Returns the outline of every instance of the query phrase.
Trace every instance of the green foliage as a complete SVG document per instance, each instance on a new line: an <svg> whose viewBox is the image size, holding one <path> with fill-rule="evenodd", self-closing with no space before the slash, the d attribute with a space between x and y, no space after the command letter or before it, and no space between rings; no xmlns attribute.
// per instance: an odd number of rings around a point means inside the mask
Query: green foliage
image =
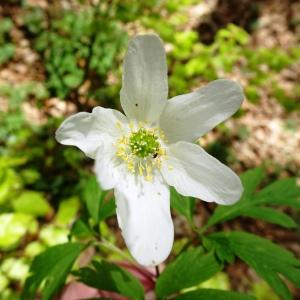
<svg viewBox="0 0 300 300"><path fill-rule="evenodd" d="M223 300L229 300L227 299L234 300L255 300L256 298L254 297L239 293L212 289L202 289L198 290L186 293L172 299L181 300L216 300L214 299Z"/></svg>
<svg viewBox="0 0 300 300"><path fill-rule="evenodd" d="M89 225L81 219L77 219L74 223L71 229L70 234L80 239L89 238L89 237L93 237L93 232Z"/></svg>
<svg viewBox="0 0 300 300"><path fill-rule="evenodd" d="M64 200L59 203L59 207L57 213L55 217L55 223L59 225L67 225L71 223L76 217L80 207L80 203L78 198L74 196L68 199Z"/></svg>
<svg viewBox="0 0 300 300"><path fill-rule="evenodd" d="M186 217L190 224L193 224L193 217L195 206L196 203L195 198L189 197L185 197L177 193L175 189L173 187L171 190L171 207L173 208L179 213L185 217Z"/></svg>
<svg viewBox="0 0 300 300"><path fill-rule="evenodd" d="M263 300L280 300L279 298L273 291L266 282L262 281L258 282L255 282L252 287L253 293L258 299Z"/></svg>
<svg viewBox="0 0 300 300"><path fill-rule="evenodd" d="M0 97L4 97L7 101L8 106L6 110L2 111L0 108L0 142L7 142L8 138L16 135L21 133L25 126L31 128L32 128L32 124L24 119L24 115L22 109L22 104L30 97L37 101L41 101L47 97L48 93L43 84L34 82L28 82L15 86L11 84L6 84L0 85Z"/></svg>
<svg viewBox="0 0 300 300"><path fill-rule="evenodd" d="M35 48L43 56L48 75L47 86L52 95L65 98L78 88L88 79L91 74L97 78L98 89L93 90L94 95L101 94L108 96L110 90L101 89L101 85L105 84L108 77L108 72L116 69L116 59L121 47L124 43L126 37L117 20L112 19L107 7L103 10L101 6L94 6L78 11L68 10L56 11L58 10L50 11L51 17L50 19L40 10L36 8L29 8L24 20L28 29L35 38Z"/></svg>
<svg viewBox="0 0 300 300"><path fill-rule="evenodd" d="M256 191L259 185L265 177L263 170L259 168L248 171L241 176L241 178L244 188L244 192L240 201L231 206L219 206L202 229L203 233L208 228L219 223L227 221L240 216L256 218L288 228L295 228L298 226L291 217L284 213L267 206L282 205L300 208L299 196L300 194L300 187L296 184L296 178L282 179L266 187L259 191Z"/></svg>
<svg viewBox="0 0 300 300"><path fill-rule="evenodd" d="M166 267L166 268L158 279L156 285L156 293L159 299L165 297L181 291L182 289L194 286L199 284L204 281L208 279L221 270L222 266L217 260L212 252L207 254L200 248L195 248L186 251L176 258L177 259Z"/></svg>
<svg viewBox="0 0 300 300"><path fill-rule="evenodd" d="M0 204L5 204L6 202L17 194L22 186L22 181L18 174L17 174L13 168L1 168L0 171Z"/></svg>
<svg viewBox="0 0 300 300"><path fill-rule="evenodd" d="M115 215L115 210L116 208L114 199L110 193L102 191L102 190L95 176L91 176L86 182L84 187L83 194L83 198L89 215L92 219L91 226L96 225L100 222L103 221L112 216ZM77 224L74 230L76 229L75 234L77 231L77 229L83 230L86 227L91 227L86 224L83 226L84 221L81 219L81 223Z"/></svg>
<svg viewBox="0 0 300 300"><path fill-rule="evenodd" d="M184 7L191 4L194 1L187 1L187 3L181 3L179 8L172 0L172 4L166 2L167 13L167 17L162 18L159 12L159 8L149 17L140 18L143 25L159 33L163 40L169 42L172 46L172 50L168 53L169 65L171 68L171 72L169 80L171 97L172 96L188 92L191 87L198 87L200 77L206 81L214 80L219 77L223 77L233 72L234 68L239 68L248 82L245 88L246 95L248 100L254 103L259 103L262 90L271 87L271 95L288 111L299 110L299 105L296 92L288 94L281 88L278 79L278 73L285 69L297 64L300 60L299 49L292 47L290 49L284 50L277 47L268 48L264 47L253 48L250 44L250 36L244 29L230 23L226 27L219 29L214 37L213 43L207 45L199 42L198 33L196 30L185 30L183 33L181 29L188 21Z"/></svg>
<svg viewBox="0 0 300 300"><path fill-rule="evenodd" d="M37 224L33 217L29 215L18 213L2 213L0 216L1 229L0 232L0 250L5 251L13 249L17 247L20 243L27 233L35 233L37 230Z"/></svg>
<svg viewBox="0 0 300 300"><path fill-rule="evenodd" d="M99 185L95 176L91 176L85 185L84 191L83 193L83 197L86 204L87 209L90 215L93 219L95 223L99 222L100 209L102 205L103 206L104 197L104 193L101 189Z"/></svg>
<svg viewBox="0 0 300 300"><path fill-rule="evenodd" d="M112 197L110 197L110 199L108 201L104 202L100 209L99 220L99 221L103 221L112 216L116 214L116 208L115 199Z"/></svg>
<svg viewBox="0 0 300 300"><path fill-rule="evenodd" d="M237 256L253 268L272 288L278 296L286 300L292 299L292 295L284 282L279 275L281 275L295 284L299 289L300 285L300 260L295 257L292 253L275 244L268 240L246 232L232 231L234 232L222 233L215 233L208 236L206 243L207 247L216 249L216 252L222 261L225 259L229 252Z"/></svg>
<svg viewBox="0 0 300 300"><path fill-rule="evenodd" d="M36 216L44 216L50 213L51 212L51 208L49 204L42 193L37 192L33 191L23 191L18 197L13 200L12 205L15 211L17 212L24 213Z"/></svg>
<svg viewBox="0 0 300 300"><path fill-rule="evenodd" d="M1 269L2 273L6 275L8 279L15 281L21 281L21 282L25 279L28 274L29 267L28 262L25 258L8 258L3 261L1 265Z"/></svg>
<svg viewBox="0 0 300 300"><path fill-rule="evenodd" d="M80 269L74 273L78 278L82 282L92 287L102 290L110 291L115 292L128 297L134 300L144 299L144 290L142 286L138 280L132 275L128 272L114 264L108 262L101 260L103 261L93 261L91 267L86 267Z"/></svg>
<svg viewBox="0 0 300 300"><path fill-rule="evenodd" d="M15 47L13 43L11 43L10 39L9 34L13 26L13 21L9 18L3 18L0 22L0 66L10 60L14 55L15 51Z"/></svg>
<svg viewBox="0 0 300 300"><path fill-rule="evenodd" d="M63 284L75 261L81 252L84 250L85 246L78 243L67 243L52 247L36 257L32 263L30 269L30 275L26 280L22 296L22 299L26 300L35 299L36 292L43 282L42 296L42 300L52 299L55 294Z"/></svg>

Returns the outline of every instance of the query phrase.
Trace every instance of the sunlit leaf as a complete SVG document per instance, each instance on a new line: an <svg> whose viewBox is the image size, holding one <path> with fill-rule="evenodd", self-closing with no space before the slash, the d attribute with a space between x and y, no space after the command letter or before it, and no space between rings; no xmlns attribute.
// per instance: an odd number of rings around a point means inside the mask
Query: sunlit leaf
<svg viewBox="0 0 300 300"><path fill-rule="evenodd" d="M77 243L65 243L50 248L36 257L33 261L30 268L30 275L26 280L21 300L32 300L36 298L36 291L43 282L42 300L51 300L53 297L59 290L65 282L66 278L79 254L85 249L85 245Z"/></svg>
<svg viewBox="0 0 300 300"><path fill-rule="evenodd" d="M37 216L44 216L52 211L52 209L44 195L42 193L34 191L23 191L18 198L14 199L12 203L14 210L18 212L25 213Z"/></svg>
<svg viewBox="0 0 300 300"><path fill-rule="evenodd" d="M228 291L219 290L215 289L202 289L198 290L186 293L172 299L181 300L253 300L257 299L255 297L240 293Z"/></svg>
<svg viewBox="0 0 300 300"><path fill-rule="evenodd" d="M71 197L71 198L64 200L60 202L59 207L57 213L55 217L55 223L59 225L67 225L72 222L75 218L78 212L80 205L79 199L76 197Z"/></svg>
<svg viewBox="0 0 300 300"><path fill-rule="evenodd" d="M19 213L5 213L0 215L0 250L4 251L9 250L18 246L27 233L36 233L37 229L37 223L33 216Z"/></svg>

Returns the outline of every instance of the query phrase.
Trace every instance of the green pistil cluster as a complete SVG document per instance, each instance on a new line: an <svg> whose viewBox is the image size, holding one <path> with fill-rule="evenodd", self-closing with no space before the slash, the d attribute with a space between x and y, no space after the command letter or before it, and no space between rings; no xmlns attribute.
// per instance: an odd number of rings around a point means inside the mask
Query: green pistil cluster
<svg viewBox="0 0 300 300"><path fill-rule="evenodd" d="M142 158L144 158L150 156L155 157L157 154L159 150L160 146L158 139L158 137L151 131L147 130L143 128L140 128L137 132L133 132L130 137L129 140L129 145L131 150L133 154Z"/></svg>

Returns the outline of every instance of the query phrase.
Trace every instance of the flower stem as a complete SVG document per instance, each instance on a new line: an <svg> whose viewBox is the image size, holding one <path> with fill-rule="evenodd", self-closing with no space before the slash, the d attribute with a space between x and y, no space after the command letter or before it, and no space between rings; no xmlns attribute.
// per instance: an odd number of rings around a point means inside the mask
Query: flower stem
<svg viewBox="0 0 300 300"><path fill-rule="evenodd" d="M133 259L128 255L125 253L120 249L105 239L103 237L99 243L98 241L98 244L107 248L113 251L114 252L118 253L120 256L133 263L135 263Z"/></svg>
<svg viewBox="0 0 300 300"><path fill-rule="evenodd" d="M160 275L160 273L159 266L155 266L156 276L157 279Z"/></svg>

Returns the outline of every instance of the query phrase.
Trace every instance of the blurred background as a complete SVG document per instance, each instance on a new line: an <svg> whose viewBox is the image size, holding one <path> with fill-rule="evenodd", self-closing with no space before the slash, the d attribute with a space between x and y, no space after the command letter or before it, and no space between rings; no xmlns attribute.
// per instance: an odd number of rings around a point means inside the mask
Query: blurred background
<svg viewBox="0 0 300 300"><path fill-rule="evenodd" d="M231 167L239 174L256 166L262 166L268 174L266 184L276 178L300 176L300 0L167 0L163 1L95 0L0 0L0 299L18 299L32 258L49 246L67 241L71 225L82 210L82 193L86 180L91 176L93 162L75 148L61 146L54 140L54 132L65 117L78 111L90 111L96 105L120 109L119 96L122 63L129 38L139 33L156 32L164 40L168 60L170 97L189 92L217 78L229 78L239 81L245 89L246 100L236 115L202 138L200 142L210 153ZM278 299L256 274L241 262L237 262L206 284L211 287L253 292L261 300ZM300 256L300 236L296 232L255 220L243 218L226 225L256 233L276 241ZM111 242L121 247L123 243L114 216L102 224L102 231ZM175 214L176 241L175 248L191 234L185 221ZM194 221L201 226L215 206L198 202ZM289 209L288 213L300 222L299 212ZM299 292L294 289L295 299L300 299Z"/></svg>

